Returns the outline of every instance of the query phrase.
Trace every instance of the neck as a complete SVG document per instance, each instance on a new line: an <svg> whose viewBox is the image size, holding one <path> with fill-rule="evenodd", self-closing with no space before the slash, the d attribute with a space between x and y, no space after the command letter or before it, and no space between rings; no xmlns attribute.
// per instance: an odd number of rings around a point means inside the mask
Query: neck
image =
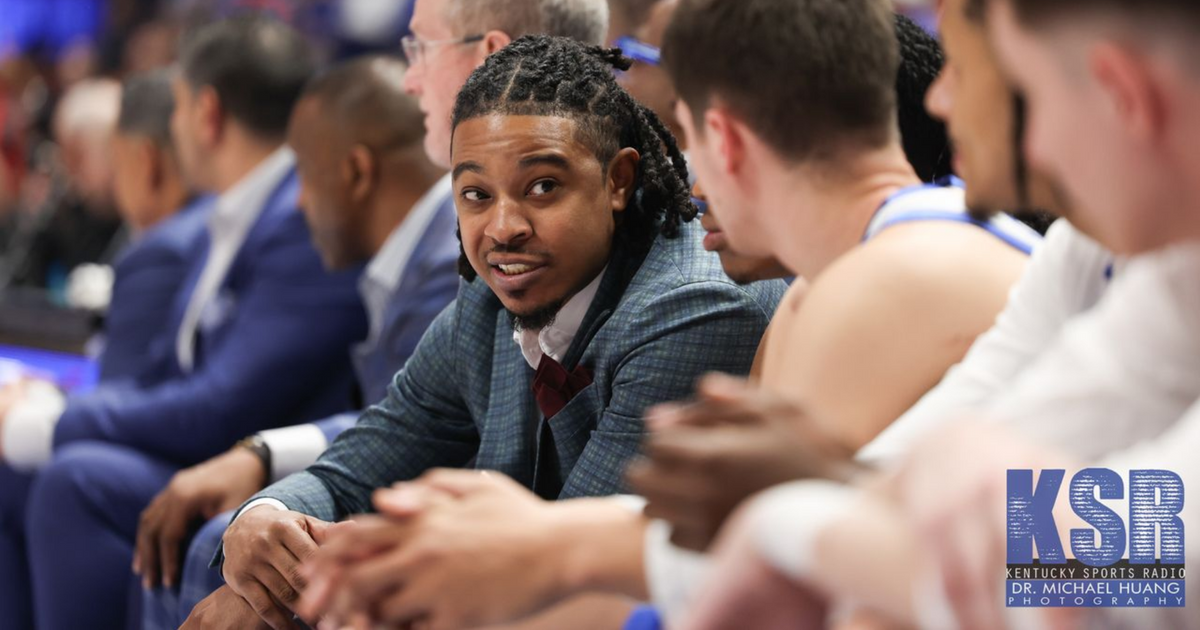
<svg viewBox="0 0 1200 630"><path fill-rule="evenodd" d="M281 146L281 141L263 140L252 136L230 125L227 130L224 144L213 155L212 171L214 188L213 192L220 194L229 190L251 172Z"/></svg>
<svg viewBox="0 0 1200 630"><path fill-rule="evenodd" d="M921 183L898 144L891 144L884 148L858 153L854 157L827 164L804 164L791 170L778 180L782 184L770 198L798 200L789 212L783 213L780 218L786 229L775 232L780 239L773 248L784 265L798 275L812 281L835 261L859 244L872 217L887 198L900 189Z"/></svg>
<svg viewBox="0 0 1200 630"><path fill-rule="evenodd" d="M178 212L189 199L189 191L181 176L171 176L164 181L153 211L147 214L146 221L139 225L134 225L133 229L138 233L145 232Z"/></svg>
<svg viewBox="0 0 1200 630"><path fill-rule="evenodd" d="M380 191L375 197L365 222L367 251L372 252L372 256L378 253L394 230L409 216L415 206L421 199L438 181L446 171L422 159L419 164L409 161L398 162L396 169L382 171L380 179Z"/></svg>

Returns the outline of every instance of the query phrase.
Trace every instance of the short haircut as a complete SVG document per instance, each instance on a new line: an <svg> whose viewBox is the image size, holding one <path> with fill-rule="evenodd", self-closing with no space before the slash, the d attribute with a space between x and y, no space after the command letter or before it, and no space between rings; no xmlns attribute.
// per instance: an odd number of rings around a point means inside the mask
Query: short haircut
<svg viewBox="0 0 1200 630"><path fill-rule="evenodd" d="M731 109L765 142L786 159L797 162L815 158L828 158L849 142L872 148L884 145L895 136L895 82L899 59L892 12L888 0L682 0L666 33L663 48L663 61L681 97L691 108L700 129L700 118L715 98Z"/></svg>
<svg viewBox="0 0 1200 630"><path fill-rule="evenodd" d="M301 99L313 99L321 105L323 115L335 121L348 136L349 141L382 150L422 147L425 134L424 117L415 98L406 93L403 86L406 65L400 58L382 55L371 55L353 60L334 67L314 77L304 88Z"/></svg>
<svg viewBox="0 0 1200 630"><path fill-rule="evenodd" d="M945 124L929 115L925 107L925 96L944 65L944 55L938 42L919 25L904 15L895 14L895 29L900 48L901 61L895 85L901 139L906 156L919 178L927 182L952 174L952 154Z"/></svg>
<svg viewBox="0 0 1200 630"><path fill-rule="evenodd" d="M214 89L225 112L252 133L273 140L285 135L291 111L304 85L314 72L315 64L311 50L300 34L280 21L257 14L245 14L201 26L186 35L181 49L180 62L184 79L195 89L210 87Z"/></svg>
<svg viewBox="0 0 1200 630"><path fill-rule="evenodd" d="M121 105L117 125L118 132L129 135L143 136L163 147L172 147L171 130L171 120L174 108L174 98L171 85L172 77L171 71L163 69L137 75L126 80L122 87Z"/></svg>
<svg viewBox="0 0 1200 630"><path fill-rule="evenodd" d="M598 45L603 44L607 33L609 15L606 0L448 0L445 8L450 22L465 36L480 34L489 30L500 30L515 40L525 35L538 34L570 38L587 44Z"/></svg>

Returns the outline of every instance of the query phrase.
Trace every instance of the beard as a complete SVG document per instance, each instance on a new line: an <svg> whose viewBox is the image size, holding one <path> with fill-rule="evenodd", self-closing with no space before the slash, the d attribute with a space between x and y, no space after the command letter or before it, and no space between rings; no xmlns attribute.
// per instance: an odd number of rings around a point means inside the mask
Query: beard
<svg viewBox="0 0 1200 630"><path fill-rule="evenodd" d="M515 331L534 330L540 330L552 325L566 300L558 300L527 313L514 313L510 311L512 325Z"/></svg>

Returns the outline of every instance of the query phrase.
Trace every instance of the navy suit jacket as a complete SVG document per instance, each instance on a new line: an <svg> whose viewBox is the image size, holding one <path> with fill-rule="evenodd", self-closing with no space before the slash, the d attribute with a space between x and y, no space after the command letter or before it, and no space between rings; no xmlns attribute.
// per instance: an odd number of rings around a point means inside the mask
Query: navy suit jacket
<svg viewBox="0 0 1200 630"><path fill-rule="evenodd" d="M347 347L366 336L366 319L356 287L361 268L330 274L323 269L302 215L297 208L298 181L291 171L271 194L231 265L218 294L222 316L201 326L197 336L195 369L185 374L175 357L175 337L207 256L207 232L204 241L205 254L197 258L174 305L171 332L153 354L171 357L161 377L138 382L120 381L71 399L55 430L55 448L79 440L97 440L122 444L185 467L201 462L229 448L237 439L258 431L304 420L311 421L350 408L354 380Z"/></svg>
<svg viewBox="0 0 1200 630"><path fill-rule="evenodd" d="M213 197L201 197L186 205L175 214L151 228L121 254L115 265L112 298L105 320L104 345L99 359L100 379L104 382L122 379L152 378L156 369L148 360L152 348L163 345L165 338L172 335L170 320L175 299L186 279L191 266L202 253L201 248L207 233L207 218L214 202Z"/></svg>
<svg viewBox="0 0 1200 630"><path fill-rule="evenodd" d="M402 371L397 374L384 401L368 410L353 428L342 434L312 467L268 487L254 498L276 498L292 509L329 521L372 510L371 491L416 477L431 468L470 466L503 472L547 499L605 495L624 491L623 470L638 451L644 434L643 412L649 405L690 397L696 378L709 371L748 374L761 338L786 287L779 281L738 286L724 274L717 256L702 250L702 230L692 222L681 227L678 238L659 237L647 255L627 255L619 241L596 295L562 364L569 370L580 364L590 368L595 379L549 421L540 414L531 390L534 372L513 340L511 317L482 279L462 283L456 301L437 318Z"/></svg>
<svg viewBox="0 0 1200 630"><path fill-rule="evenodd" d="M368 404L379 402L387 396L387 389L394 376L405 364L433 320L454 299L458 289L457 265L459 254L458 242L455 236L457 223L453 197L448 195L439 206L406 265L403 275L385 310L379 339L370 346L363 344L355 349L354 362L363 399ZM353 426L358 417L358 412L337 416L317 423L330 443L343 431Z"/></svg>

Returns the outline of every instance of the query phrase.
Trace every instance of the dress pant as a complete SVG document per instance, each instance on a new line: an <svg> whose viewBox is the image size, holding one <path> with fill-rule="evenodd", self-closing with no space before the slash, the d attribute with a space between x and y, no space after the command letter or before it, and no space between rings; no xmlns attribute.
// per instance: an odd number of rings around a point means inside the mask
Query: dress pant
<svg viewBox="0 0 1200 630"><path fill-rule="evenodd" d="M197 604L225 584L219 569L209 567L235 511L230 511L211 519L196 534L189 545L183 564L181 579L177 588L169 589L158 587L146 592L144 601L143 630L173 630L179 627Z"/></svg>
<svg viewBox="0 0 1200 630"><path fill-rule="evenodd" d="M39 630L94 628L137 628L141 626L141 590L130 569L140 514L152 498L164 488L178 468L172 464L146 456L128 447L96 442L81 442L60 448L52 462L37 475L29 494L26 519L26 546L32 577L34 612Z"/></svg>
<svg viewBox="0 0 1200 630"><path fill-rule="evenodd" d="M0 628L25 629L33 627L32 596L25 541L25 519L26 507L33 477L15 471L0 462Z"/></svg>

